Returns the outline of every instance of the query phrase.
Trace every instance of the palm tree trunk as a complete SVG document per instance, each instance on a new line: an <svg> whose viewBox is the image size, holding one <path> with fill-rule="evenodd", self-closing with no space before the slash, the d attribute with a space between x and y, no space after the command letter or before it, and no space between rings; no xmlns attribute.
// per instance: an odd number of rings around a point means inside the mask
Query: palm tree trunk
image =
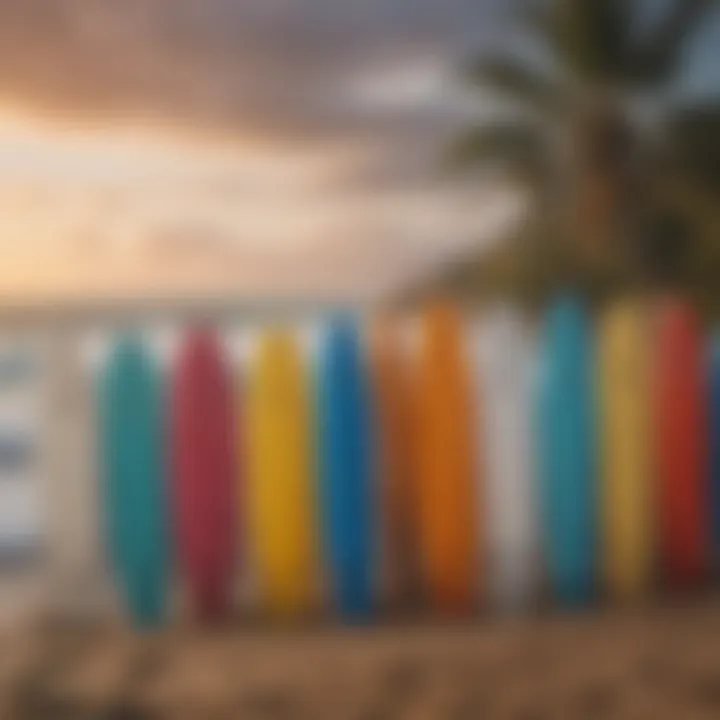
<svg viewBox="0 0 720 720"><path fill-rule="evenodd" d="M570 174L569 241L568 255L576 273L599 290L622 283L637 281L642 272L639 221L642 205L638 180L638 140L630 123L624 114L611 107L601 107L579 115L573 125L572 170Z"/></svg>

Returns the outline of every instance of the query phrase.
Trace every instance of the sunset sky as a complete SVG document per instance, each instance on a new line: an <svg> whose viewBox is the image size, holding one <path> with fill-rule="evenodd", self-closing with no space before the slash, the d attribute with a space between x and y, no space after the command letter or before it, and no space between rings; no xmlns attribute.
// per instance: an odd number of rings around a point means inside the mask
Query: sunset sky
<svg viewBox="0 0 720 720"><path fill-rule="evenodd" d="M457 66L472 50L522 42L503 27L497 0L0 0L0 288L0 297L19 300L134 295L372 295L396 288L455 258L479 242L493 242L522 211L521 201L497 184L461 181L439 169L440 150L454 129L495 108L491 98L468 94L458 81ZM684 91L701 93L718 48L710 36L693 58L704 68Z"/></svg>

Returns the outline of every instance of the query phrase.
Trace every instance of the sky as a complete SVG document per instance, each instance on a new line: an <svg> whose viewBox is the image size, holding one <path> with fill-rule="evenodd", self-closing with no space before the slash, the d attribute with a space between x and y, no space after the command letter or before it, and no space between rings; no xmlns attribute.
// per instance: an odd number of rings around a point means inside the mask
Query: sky
<svg viewBox="0 0 720 720"><path fill-rule="evenodd" d="M0 0L0 282L0 300L143 296L373 296L394 291L461 257L471 248L496 242L523 212L522 198L497 183L468 182L442 170L442 149L455 130L493 107L493 100L479 92L470 95L460 82L457 68L470 53L510 42L501 19L501 0Z"/></svg>

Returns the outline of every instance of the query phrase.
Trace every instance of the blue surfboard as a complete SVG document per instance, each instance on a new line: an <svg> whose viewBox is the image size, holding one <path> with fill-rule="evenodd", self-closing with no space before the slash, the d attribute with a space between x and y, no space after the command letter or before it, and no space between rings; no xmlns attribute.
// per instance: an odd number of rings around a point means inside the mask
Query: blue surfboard
<svg viewBox="0 0 720 720"><path fill-rule="evenodd" d="M357 328L350 318L335 318L328 327L320 353L318 368L318 429L322 538L332 600L338 613L347 620L361 620L371 613L373 602L373 560L372 535L374 528L372 506L371 464L368 387Z"/></svg>
<svg viewBox="0 0 720 720"><path fill-rule="evenodd" d="M140 628L159 625L165 617L168 574L168 558L162 389L157 369L138 338L126 335L119 340L105 370L100 391L103 447L104 495L107 546L117 585L133 620Z"/></svg>
<svg viewBox="0 0 720 720"><path fill-rule="evenodd" d="M716 331L713 335L709 344L708 379L709 394L710 454L710 519L713 543L711 556L716 567L720 565L720 332Z"/></svg>
<svg viewBox="0 0 720 720"><path fill-rule="evenodd" d="M546 563L552 591L561 603L568 606L582 605L591 600L595 592L597 563L596 532L596 470L594 376L591 331L586 309L581 301L572 295L559 297L550 309L545 323L539 382L538 426L540 483L539 492L542 513Z"/></svg>

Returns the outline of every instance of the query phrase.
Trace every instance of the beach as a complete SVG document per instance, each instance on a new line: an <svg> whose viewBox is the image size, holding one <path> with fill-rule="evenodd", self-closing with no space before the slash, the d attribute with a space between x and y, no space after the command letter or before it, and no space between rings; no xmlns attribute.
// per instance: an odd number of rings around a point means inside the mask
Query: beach
<svg viewBox="0 0 720 720"><path fill-rule="evenodd" d="M706 599L674 605L527 618L486 618L467 624L434 624L423 621L384 623L374 627L342 628L329 625L281 629L243 623L207 629L185 625L156 634L138 635L116 625L73 627L40 623L30 629L6 631L0 663L0 717L16 720L27 718L170 718L174 719L269 718L406 718L410 719L513 718L520 720L554 718L712 718L720 712L720 603Z"/></svg>

